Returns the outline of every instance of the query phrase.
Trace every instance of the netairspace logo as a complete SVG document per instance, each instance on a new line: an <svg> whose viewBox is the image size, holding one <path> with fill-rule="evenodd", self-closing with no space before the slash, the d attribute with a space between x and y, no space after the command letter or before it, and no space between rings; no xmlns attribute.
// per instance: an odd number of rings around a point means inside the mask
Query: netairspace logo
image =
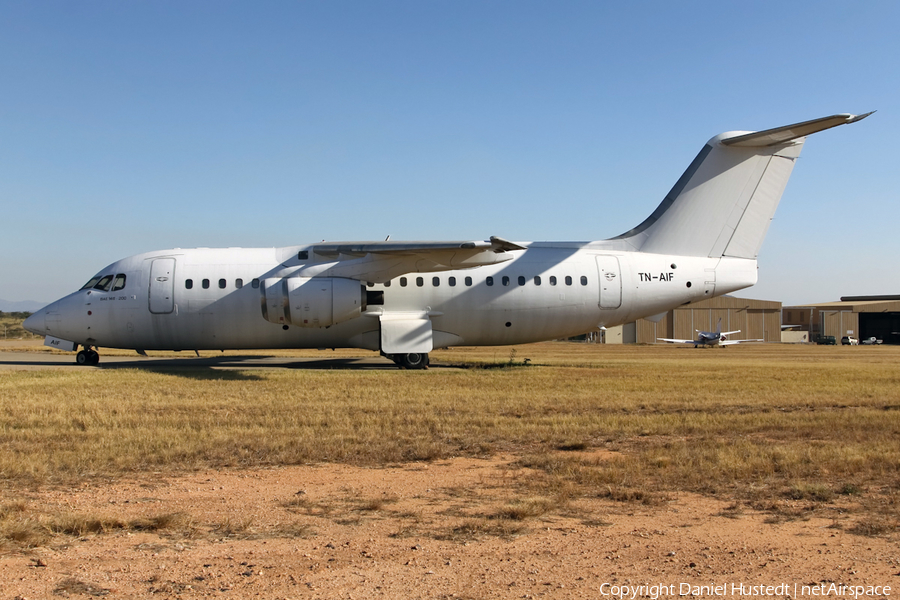
<svg viewBox="0 0 900 600"><path fill-rule="evenodd" d="M773 585L748 584L742 582L735 583L700 585L689 583L638 585L618 585L604 582L600 588L601 596L622 599L649 598L653 600L670 597L765 597L770 596L800 598L804 597L815 598L889 598L893 589L889 586L865 585L849 585L834 583L823 583L816 585L782 583Z"/></svg>

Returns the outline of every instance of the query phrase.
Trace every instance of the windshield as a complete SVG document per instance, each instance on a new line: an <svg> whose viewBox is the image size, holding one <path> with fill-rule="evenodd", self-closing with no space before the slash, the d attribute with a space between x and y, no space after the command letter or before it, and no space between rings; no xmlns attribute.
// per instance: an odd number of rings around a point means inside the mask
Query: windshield
<svg viewBox="0 0 900 600"><path fill-rule="evenodd" d="M103 291L109 291L111 285L114 277L113 275L106 275L101 278L92 288Z"/></svg>
<svg viewBox="0 0 900 600"><path fill-rule="evenodd" d="M110 275L96 276L90 279L80 290L94 289L106 292L111 290L116 291L123 289L126 284L126 274L118 274L114 275Z"/></svg>
<svg viewBox="0 0 900 600"><path fill-rule="evenodd" d="M90 289L94 287L94 286L101 278L100 276L96 276L91 279L81 288L80 287L81 290Z"/></svg>

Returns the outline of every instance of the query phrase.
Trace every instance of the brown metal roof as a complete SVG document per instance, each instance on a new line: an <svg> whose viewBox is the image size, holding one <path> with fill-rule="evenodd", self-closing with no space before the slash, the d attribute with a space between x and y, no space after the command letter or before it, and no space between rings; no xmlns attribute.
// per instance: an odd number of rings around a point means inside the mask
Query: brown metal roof
<svg viewBox="0 0 900 600"><path fill-rule="evenodd" d="M869 301L842 301L815 303L783 307L785 310L794 309L811 308L823 310L832 309L863 313L876 312L900 312L900 300L871 300Z"/></svg>
<svg viewBox="0 0 900 600"><path fill-rule="evenodd" d="M744 309L781 310L782 306L782 302L740 298L727 295L703 300L683 305L677 308L687 308L726 309Z"/></svg>

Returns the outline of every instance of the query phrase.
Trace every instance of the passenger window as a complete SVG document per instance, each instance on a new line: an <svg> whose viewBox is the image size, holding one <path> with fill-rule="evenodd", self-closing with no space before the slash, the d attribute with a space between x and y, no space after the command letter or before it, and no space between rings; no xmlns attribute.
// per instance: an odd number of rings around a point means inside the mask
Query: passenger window
<svg viewBox="0 0 900 600"><path fill-rule="evenodd" d="M260 281L258 278L254 278L251 283L252 287L252 288L257 289L260 287Z"/></svg>
<svg viewBox="0 0 900 600"><path fill-rule="evenodd" d="M186 279L185 282L185 289L192 289L193 287L193 283L192 279Z"/></svg>
<svg viewBox="0 0 900 600"><path fill-rule="evenodd" d="M465 279L465 285L467 286L471 286L472 284L472 279L470 276L466 276Z"/></svg>
<svg viewBox="0 0 900 600"><path fill-rule="evenodd" d="M534 279L534 283L536 286L540 286L541 284L541 277L539 276L535 276Z"/></svg>
<svg viewBox="0 0 900 600"><path fill-rule="evenodd" d="M298 252L298 260L308 260L309 256L308 250L303 250Z"/></svg>
<svg viewBox="0 0 900 600"><path fill-rule="evenodd" d="M113 275L108 275L102 277L99 282L94 285L94 289L100 290L105 292L109 291L111 285L113 280Z"/></svg>
<svg viewBox="0 0 900 600"><path fill-rule="evenodd" d="M367 282L367 287L372 288L373 288L375 284L371 282Z"/></svg>
<svg viewBox="0 0 900 600"><path fill-rule="evenodd" d="M550 276L549 280L549 284L552 286L556 286L557 284L557 280L556 276Z"/></svg>
<svg viewBox="0 0 900 600"><path fill-rule="evenodd" d="M509 285L510 280L508 276L503 276L502 279L502 285L507 286Z"/></svg>
<svg viewBox="0 0 900 600"><path fill-rule="evenodd" d="M218 287L221 289L225 289L227 284L226 279L222 278L218 280Z"/></svg>
<svg viewBox="0 0 900 600"><path fill-rule="evenodd" d="M81 290L88 289L92 289L97 283L100 279L100 277L92 277L81 289Z"/></svg>
<svg viewBox="0 0 900 600"><path fill-rule="evenodd" d="M486 276L486 285L489 286L493 286L494 282L493 278L492 276L488 276L487 278Z"/></svg>
<svg viewBox="0 0 900 600"><path fill-rule="evenodd" d="M419 288L420 287L424 286L424 279L421 277L417 277L416 280L416 284Z"/></svg>
<svg viewBox="0 0 900 600"><path fill-rule="evenodd" d="M570 276L566 276L565 279L565 283L567 286L571 286L572 284L572 277Z"/></svg>
<svg viewBox="0 0 900 600"><path fill-rule="evenodd" d="M124 288L126 283L126 274L120 274L116 276L115 281L112 288L112 291L116 291L120 290Z"/></svg>
<svg viewBox="0 0 900 600"><path fill-rule="evenodd" d="M434 287L439 287L440 283L440 281L439 277L435 276L434 278L433 276L432 282Z"/></svg>
<svg viewBox="0 0 900 600"><path fill-rule="evenodd" d="M456 278L452 276L448 278L448 285L452 287L456 286Z"/></svg>
<svg viewBox="0 0 900 600"><path fill-rule="evenodd" d="M383 283L384 287L390 287L391 285L391 280L389 280Z"/></svg>
<svg viewBox="0 0 900 600"><path fill-rule="evenodd" d="M586 276L582 276L581 275L580 280L582 286L586 286L588 284L588 280Z"/></svg>
<svg viewBox="0 0 900 600"><path fill-rule="evenodd" d="M523 276L519 276L518 279L518 283L520 286L524 286L526 282L526 278Z"/></svg>
<svg viewBox="0 0 900 600"><path fill-rule="evenodd" d="M237 289L241 289L243 286L243 281L241 278L237 278L235 281L235 288Z"/></svg>
<svg viewBox="0 0 900 600"><path fill-rule="evenodd" d="M210 283L209 279L203 279L202 282L202 288L205 289L209 289L210 285Z"/></svg>
<svg viewBox="0 0 900 600"><path fill-rule="evenodd" d="M400 280L400 286L402 287L406 287L408 282L406 277L401 277Z"/></svg>

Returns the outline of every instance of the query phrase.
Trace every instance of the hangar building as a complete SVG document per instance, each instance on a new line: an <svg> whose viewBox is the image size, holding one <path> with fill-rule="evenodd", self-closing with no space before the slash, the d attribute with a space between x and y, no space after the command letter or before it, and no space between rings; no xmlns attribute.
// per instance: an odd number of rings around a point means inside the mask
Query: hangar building
<svg viewBox="0 0 900 600"><path fill-rule="evenodd" d="M645 319L610 329L606 332L605 343L661 343L656 338L696 339L697 335L695 330L708 331L715 331L718 319L722 318L722 331L740 330L739 334L732 335L731 339L762 339L768 342L781 342L781 312L782 306L781 302L748 299L726 296L721 296L684 305L669 311L657 322Z"/></svg>
<svg viewBox="0 0 900 600"><path fill-rule="evenodd" d="M900 344L900 296L845 296L838 302L829 302L798 306L791 306L783 308L783 321L785 325L794 325L810 333L810 340L816 340L819 335L833 336L838 340L845 335L866 339L873 337L880 339L885 343Z"/></svg>

